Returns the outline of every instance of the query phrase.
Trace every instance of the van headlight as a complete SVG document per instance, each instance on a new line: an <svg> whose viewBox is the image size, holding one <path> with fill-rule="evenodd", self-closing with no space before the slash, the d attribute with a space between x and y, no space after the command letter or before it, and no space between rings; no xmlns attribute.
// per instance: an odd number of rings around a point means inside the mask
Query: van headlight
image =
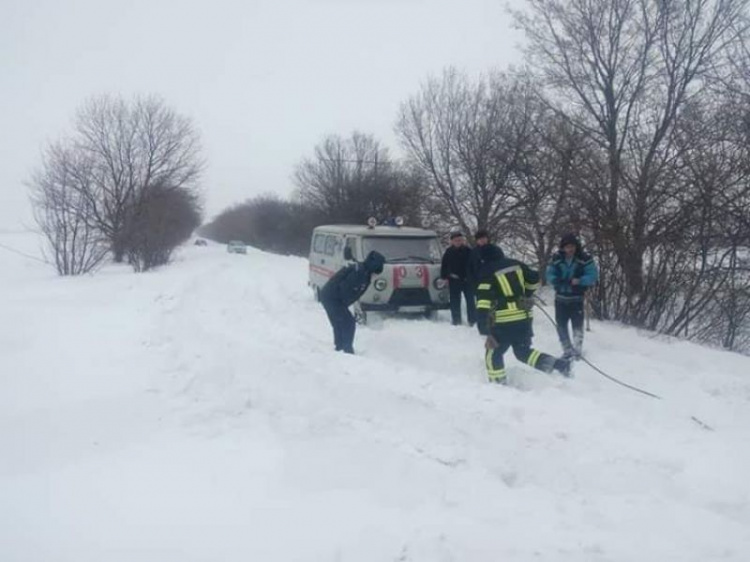
<svg viewBox="0 0 750 562"><path fill-rule="evenodd" d="M433 285L435 289L440 291L444 290L447 286L448 282L445 279L441 278L436 278L433 283Z"/></svg>
<svg viewBox="0 0 750 562"><path fill-rule="evenodd" d="M374 284L374 288L378 291L383 291L387 288L388 284L386 280L381 278L375 280Z"/></svg>

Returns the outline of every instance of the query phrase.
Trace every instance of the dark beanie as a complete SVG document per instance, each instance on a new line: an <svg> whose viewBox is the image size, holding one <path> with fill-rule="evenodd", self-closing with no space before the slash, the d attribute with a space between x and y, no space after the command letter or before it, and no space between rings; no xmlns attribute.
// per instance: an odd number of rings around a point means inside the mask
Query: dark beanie
<svg viewBox="0 0 750 562"><path fill-rule="evenodd" d="M574 233L568 233L561 237L559 247L562 248L567 245L571 244L577 247L580 247L580 243L577 237Z"/></svg>
<svg viewBox="0 0 750 562"><path fill-rule="evenodd" d="M475 240L483 238L488 238L486 239L490 240L489 232L486 230L478 230L474 236Z"/></svg>

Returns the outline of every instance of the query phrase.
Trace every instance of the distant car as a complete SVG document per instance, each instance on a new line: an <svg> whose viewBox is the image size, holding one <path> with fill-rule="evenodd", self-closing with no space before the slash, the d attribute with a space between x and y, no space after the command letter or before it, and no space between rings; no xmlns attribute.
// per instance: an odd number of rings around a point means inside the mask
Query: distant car
<svg viewBox="0 0 750 562"><path fill-rule="evenodd" d="M194 244L196 246L207 246L208 244L206 240L202 239L197 239Z"/></svg>
<svg viewBox="0 0 750 562"><path fill-rule="evenodd" d="M240 241L230 241L227 246L227 252L232 253L247 254L247 248L244 242Z"/></svg>

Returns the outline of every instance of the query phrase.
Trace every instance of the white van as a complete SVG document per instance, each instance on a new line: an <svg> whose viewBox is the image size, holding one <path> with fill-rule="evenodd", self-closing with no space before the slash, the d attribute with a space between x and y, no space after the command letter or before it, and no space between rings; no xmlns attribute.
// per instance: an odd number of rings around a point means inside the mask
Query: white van
<svg viewBox="0 0 750 562"><path fill-rule="evenodd" d="M375 226L372 218L368 226L350 225L334 225L320 226L314 229L309 260L309 284L318 299L322 287L338 270L357 261L362 262L370 251L379 251L386 259L383 272L374 279L367 291L355 306L355 312L360 322L365 320L367 311L384 311L416 313L432 316L436 310L449 308L449 297L447 283L439 277L443 250L438 237L434 231L417 228L398 226Z"/></svg>

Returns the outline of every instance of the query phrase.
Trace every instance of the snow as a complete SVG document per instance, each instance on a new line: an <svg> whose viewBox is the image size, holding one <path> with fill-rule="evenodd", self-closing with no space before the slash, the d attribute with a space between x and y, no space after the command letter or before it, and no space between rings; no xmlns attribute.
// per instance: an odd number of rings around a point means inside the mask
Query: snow
<svg viewBox="0 0 750 562"><path fill-rule="evenodd" d="M473 329L450 326L446 315L436 321L382 318L358 330L355 357L334 353L326 317L306 286L307 261L250 251L247 256L228 254L222 246L185 247L172 267L140 275L115 265L91 277L60 279L41 263L0 250L0 555L2 562L343 561L747 561L750 552L750 358L646 334L614 324L594 322L585 342L590 360L611 374L664 397L657 401L612 384L585 365L578 365L573 381L534 372L507 355L512 387L496 387L485 382L482 342ZM559 351L553 327L538 314L535 343L541 350ZM2 234L0 242L33 254L38 246L29 236ZM713 431L702 428L692 416L710 425Z"/></svg>

